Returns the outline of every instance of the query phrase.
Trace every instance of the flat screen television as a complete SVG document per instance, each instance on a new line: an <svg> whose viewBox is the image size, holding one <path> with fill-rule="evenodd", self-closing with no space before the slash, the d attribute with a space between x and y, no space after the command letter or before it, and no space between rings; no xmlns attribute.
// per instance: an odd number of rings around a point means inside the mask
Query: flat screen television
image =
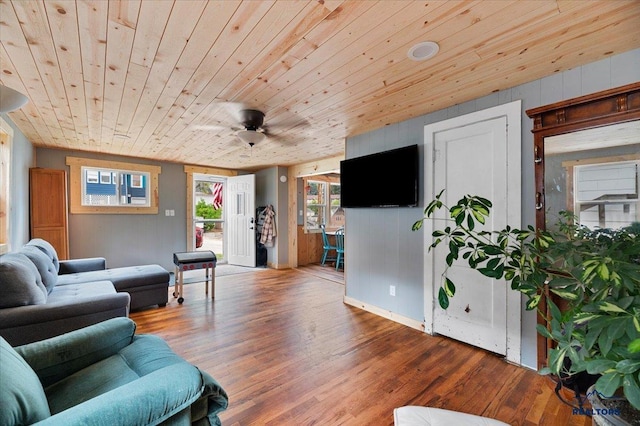
<svg viewBox="0 0 640 426"><path fill-rule="evenodd" d="M418 145L409 146L364 156L344 160L340 162L341 192L341 208L386 207L412 207L418 205L419 178L419 158Z"/></svg>

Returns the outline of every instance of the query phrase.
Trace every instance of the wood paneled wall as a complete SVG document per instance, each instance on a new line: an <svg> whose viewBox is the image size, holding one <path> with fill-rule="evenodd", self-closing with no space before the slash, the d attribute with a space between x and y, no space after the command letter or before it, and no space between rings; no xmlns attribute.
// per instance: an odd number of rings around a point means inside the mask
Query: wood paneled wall
<svg viewBox="0 0 640 426"><path fill-rule="evenodd" d="M299 245L298 250L298 265L305 265L313 263L319 263L322 257L323 251L322 233L304 233L304 226L297 226L297 237Z"/></svg>

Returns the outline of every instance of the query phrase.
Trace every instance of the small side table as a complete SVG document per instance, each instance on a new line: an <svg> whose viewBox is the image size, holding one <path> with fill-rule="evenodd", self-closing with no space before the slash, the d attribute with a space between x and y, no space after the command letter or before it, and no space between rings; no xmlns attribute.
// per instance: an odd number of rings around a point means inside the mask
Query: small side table
<svg viewBox="0 0 640 426"><path fill-rule="evenodd" d="M178 298L178 303L182 304L184 300L183 293L183 287L184 283L183 276L183 272L201 269L205 269L206 273L204 281L206 282L205 287L205 294L208 295L209 285L209 280L211 280L211 287L212 299L215 299L215 269L217 261L216 255L211 251L194 251L192 252L181 252L173 254L173 262L176 266L175 271L175 289L173 295Z"/></svg>

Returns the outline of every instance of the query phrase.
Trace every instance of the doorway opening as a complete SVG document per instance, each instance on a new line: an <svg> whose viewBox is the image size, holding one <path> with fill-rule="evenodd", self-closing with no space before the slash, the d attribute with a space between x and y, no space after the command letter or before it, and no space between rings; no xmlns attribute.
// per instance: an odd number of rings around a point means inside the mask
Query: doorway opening
<svg viewBox="0 0 640 426"><path fill-rule="evenodd" d="M193 174L193 218L192 222L193 230L193 246L195 251L209 250L215 253L219 265L228 261L226 254L227 240L225 237L225 216L224 211L225 199L226 179L214 175L198 174Z"/></svg>

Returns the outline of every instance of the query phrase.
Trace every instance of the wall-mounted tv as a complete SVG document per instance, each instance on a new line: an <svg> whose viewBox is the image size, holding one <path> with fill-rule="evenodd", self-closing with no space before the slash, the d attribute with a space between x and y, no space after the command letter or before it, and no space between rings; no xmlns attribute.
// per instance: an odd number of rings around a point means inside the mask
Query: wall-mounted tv
<svg viewBox="0 0 640 426"><path fill-rule="evenodd" d="M410 207L418 205L419 183L419 156L418 145L409 146L364 156L344 160L340 162L341 190L341 206L345 208L380 207Z"/></svg>

